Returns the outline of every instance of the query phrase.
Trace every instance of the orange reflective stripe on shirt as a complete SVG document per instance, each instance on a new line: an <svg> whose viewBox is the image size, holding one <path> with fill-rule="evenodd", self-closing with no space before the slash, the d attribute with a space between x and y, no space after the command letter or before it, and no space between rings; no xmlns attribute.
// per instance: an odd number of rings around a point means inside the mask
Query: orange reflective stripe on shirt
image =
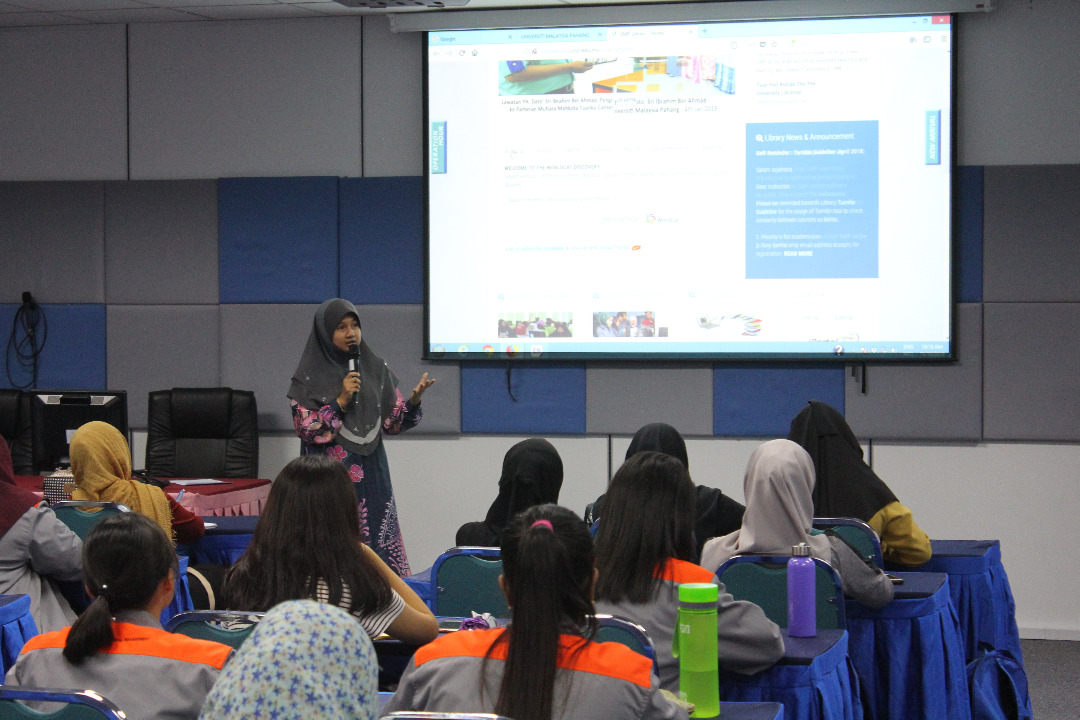
<svg viewBox="0 0 1080 720"><path fill-rule="evenodd" d="M656 572L656 577L678 583L715 583L715 573L693 563L673 558L669 558Z"/></svg>
<svg viewBox="0 0 1080 720"><path fill-rule="evenodd" d="M134 655L205 664L220 670L233 650L230 646L211 641L197 639L155 628L116 621L113 625L115 640L110 646L99 651L103 654ZM43 634L30 639L23 648L22 653L40 649L64 649L70 627L59 631Z"/></svg>

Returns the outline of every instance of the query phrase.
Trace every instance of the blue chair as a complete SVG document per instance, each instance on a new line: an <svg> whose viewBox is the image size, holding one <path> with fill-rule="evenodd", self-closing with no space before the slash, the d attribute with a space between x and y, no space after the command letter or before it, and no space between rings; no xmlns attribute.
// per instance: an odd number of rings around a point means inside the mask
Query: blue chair
<svg viewBox="0 0 1080 720"><path fill-rule="evenodd" d="M26 641L38 634L36 623L30 613L30 596L25 594L12 594L10 595L0 595L0 683L7 671L16 661Z"/></svg>
<svg viewBox="0 0 1080 720"><path fill-rule="evenodd" d="M509 618L510 612L505 597L498 585L498 578L502 573L502 565L499 548L462 546L451 548L438 557L432 567L429 605L435 615L447 617L470 617L472 612L489 613L496 618Z"/></svg>
<svg viewBox="0 0 1080 720"><path fill-rule="evenodd" d="M120 503L95 501L75 500L67 500L50 503L50 507L61 521L71 529L81 539L85 540L93 528L106 517L124 512L131 512L130 508Z"/></svg>
<svg viewBox="0 0 1080 720"><path fill-rule="evenodd" d="M876 532L866 523L860 519L841 517L823 517L812 519L813 527L822 530L830 530L848 544L865 560L884 570L884 562L879 538Z"/></svg>
<svg viewBox="0 0 1080 720"><path fill-rule="evenodd" d="M64 689L10 686L0 686L0 718L7 720L32 719L63 720L125 720L126 716L116 705L92 690ZM27 701L58 703L61 707L51 712L39 712L21 703Z"/></svg>
<svg viewBox="0 0 1080 720"><path fill-rule="evenodd" d="M593 639L599 642L618 642L643 655L653 662L654 672L658 673L658 667L655 649L647 631L641 626L629 620L607 614L598 614L594 616L597 623L597 631Z"/></svg>
<svg viewBox="0 0 1080 720"><path fill-rule="evenodd" d="M731 595L737 599L750 601L760 606L768 618L782 628L788 627L787 606L787 556L736 555L721 565L716 575ZM817 625L818 629L846 629L845 605L841 578L830 564L814 557L816 567Z"/></svg>
<svg viewBox="0 0 1080 720"><path fill-rule="evenodd" d="M193 610L175 615L163 626L166 631L179 633L190 637L224 643L238 650L264 615L262 612L203 610ZM242 625L242 627L228 627L228 625Z"/></svg>

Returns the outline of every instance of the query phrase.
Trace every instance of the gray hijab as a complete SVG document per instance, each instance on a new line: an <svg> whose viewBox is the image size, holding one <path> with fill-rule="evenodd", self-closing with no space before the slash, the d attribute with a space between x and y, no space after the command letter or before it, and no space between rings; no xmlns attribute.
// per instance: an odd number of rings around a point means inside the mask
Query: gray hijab
<svg viewBox="0 0 1080 720"><path fill-rule="evenodd" d="M704 544L700 565L714 571L730 557L740 554L777 555L790 556L792 546L804 542L810 545L814 556L827 561L831 560L831 547L827 536L810 536L813 517L812 494L815 482L814 464L808 453L796 443L788 440L772 440L759 446L749 459L744 480L746 509L740 530L711 540Z"/></svg>
<svg viewBox="0 0 1080 720"><path fill-rule="evenodd" d="M348 371L349 355L336 347L333 341L335 329L344 317L351 314L359 321L359 315L354 305L347 300L336 298L322 303L316 311L313 326L290 386L288 396L309 410L316 410L333 402L341 393L343 379ZM361 334L360 353L360 389L347 409L336 440L347 450L365 456L370 455L378 445L383 421L393 410L397 401L397 379L385 362L369 345Z"/></svg>

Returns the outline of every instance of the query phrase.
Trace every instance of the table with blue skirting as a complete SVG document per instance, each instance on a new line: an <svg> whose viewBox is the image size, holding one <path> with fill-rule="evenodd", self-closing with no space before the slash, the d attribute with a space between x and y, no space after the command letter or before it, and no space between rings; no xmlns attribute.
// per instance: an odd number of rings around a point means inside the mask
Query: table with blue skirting
<svg viewBox="0 0 1080 720"><path fill-rule="evenodd" d="M962 638L949 590L949 577L942 573L900 572L894 574L904 582L895 586L895 598L882 608L872 609L850 599L846 600L847 627L850 638L849 653L862 681L866 704L874 710L876 720L906 720L911 717L926 720L969 720L971 715Z"/></svg>
<svg viewBox="0 0 1080 720"><path fill-rule="evenodd" d="M723 702L773 702L783 704L785 720L862 720L863 714L858 677L848 653L848 633L843 630L819 630L814 638L794 638L782 629L785 646L784 656L772 667L750 676L720 669L720 697Z"/></svg>
<svg viewBox="0 0 1080 720"><path fill-rule="evenodd" d="M245 515L243 516L223 516L203 517L204 522L207 526L204 536L198 542L178 545L177 552L190 558L191 564L214 563L227 566L233 564L243 553L250 543L259 515Z"/></svg>
<svg viewBox="0 0 1080 720"><path fill-rule="evenodd" d="M0 595L0 683L9 667L13 666L26 641L38 634L37 626L30 612L30 596L25 594L14 594L12 595Z"/></svg>

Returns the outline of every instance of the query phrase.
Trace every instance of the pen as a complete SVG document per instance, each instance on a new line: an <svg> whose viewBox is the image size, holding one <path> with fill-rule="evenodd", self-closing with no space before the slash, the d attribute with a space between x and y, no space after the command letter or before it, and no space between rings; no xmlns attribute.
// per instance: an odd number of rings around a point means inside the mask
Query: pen
<svg viewBox="0 0 1080 720"><path fill-rule="evenodd" d="M182 488L178 494L176 498L178 502L180 499L186 491L186 488Z"/></svg>

